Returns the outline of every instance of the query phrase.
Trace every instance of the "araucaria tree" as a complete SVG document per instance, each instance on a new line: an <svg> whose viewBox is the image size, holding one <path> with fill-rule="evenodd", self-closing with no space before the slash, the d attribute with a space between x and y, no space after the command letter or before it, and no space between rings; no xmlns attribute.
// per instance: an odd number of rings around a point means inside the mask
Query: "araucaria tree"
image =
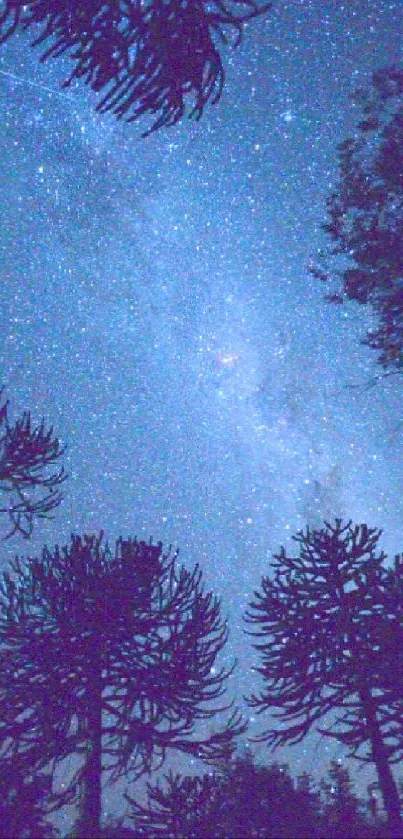
<svg viewBox="0 0 403 839"><path fill-rule="evenodd" d="M312 271L320 280L333 281L333 288L327 299L337 303L352 300L371 307L374 317L374 327L369 330L363 342L378 351L378 362L387 373L401 373L403 369L403 69L393 66L379 70L373 74L372 87L356 94L356 103L360 108L360 116L354 137L347 140L339 146L339 179L335 189L327 200L327 221L322 227L331 241Z"/></svg>
<svg viewBox="0 0 403 839"><path fill-rule="evenodd" d="M390 669L393 659L395 668L402 668L402 616L390 587L390 575L384 565L385 554L376 548L381 531L337 519L334 524L326 523L322 529L301 531L293 538L299 548L298 555L289 555L283 547L272 563L273 575L262 579L262 587L251 604L245 620L255 628L249 632L260 639L254 646L260 653L262 665L255 669L263 676L264 688L260 695L254 695L247 701L260 712L270 710L278 723L259 737L273 746L299 743L317 722L327 723L325 728L317 728L323 735L332 737L344 744L357 759L375 764L391 831L402 831L398 790L391 769L392 762L401 758L403 745L403 694L394 689Z"/></svg>
<svg viewBox="0 0 403 839"><path fill-rule="evenodd" d="M70 545L52 552L45 548L40 559L14 560L9 573L3 574L0 602L0 755L4 767L31 775L41 771L53 771L67 756L78 755L79 766L58 801L78 801L81 814L80 823L84 836L97 836L100 830L102 777L112 784L118 777L137 778L163 762L167 749L173 748L208 761L231 755L234 737L246 728L234 710L220 730L204 738L197 735L196 724L216 715L229 671L214 664L227 639L227 625L221 620L219 600L203 590L201 570L197 567L191 572L177 563L177 553L163 552L162 544L119 538L112 552L101 536L72 536Z"/></svg>
<svg viewBox="0 0 403 839"><path fill-rule="evenodd" d="M12 536L17 532L27 538L31 536L36 518L50 518L53 510L58 507L62 499L60 488L67 477L63 467L55 470L55 465L64 452L58 439L53 436L53 428L45 429L44 420L37 427L32 424L30 412L25 412L13 424L8 418L8 401L3 401L3 389L0 389L0 491L7 499L6 505L0 508L0 512L8 515L12 526L7 536Z"/></svg>
<svg viewBox="0 0 403 839"><path fill-rule="evenodd" d="M36 35L32 44L44 46L41 61L65 55L73 61L73 69L64 86L81 79L95 91L104 94L96 109L102 113L108 111L130 122L145 114L157 115L156 120L144 136L162 127L176 124L184 115L188 97L194 104L188 116L200 119L207 102L216 103L221 96L225 75L217 42L228 43L233 32L235 46L240 42L245 22L268 11L272 3L261 3L257 0L160 0L74 0L3 0L0 11L0 43L5 41L19 28L26 30L32 27Z"/></svg>

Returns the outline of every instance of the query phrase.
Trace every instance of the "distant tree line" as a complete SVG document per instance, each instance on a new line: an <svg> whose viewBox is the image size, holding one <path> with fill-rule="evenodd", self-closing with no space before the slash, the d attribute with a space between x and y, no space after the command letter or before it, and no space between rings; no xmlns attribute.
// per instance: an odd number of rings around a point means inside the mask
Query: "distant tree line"
<svg viewBox="0 0 403 839"><path fill-rule="evenodd" d="M306 771L294 781L286 764L275 763L264 765L256 763L252 755L246 753L221 766L213 773L197 776L167 775L164 783L148 786L148 801L144 807L127 796L132 806L127 818L133 829L132 835L140 839L166 839L170 838L211 839L302 839L348 839L352 837L359 839L380 837L385 829L384 820L378 816L375 796L364 802L354 794L348 770L339 761L332 761L326 777L317 785Z"/></svg>
<svg viewBox="0 0 403 839"><path fill-rule="evenodd" d="M127 792L128 809L124 817L111 818L96 832L99 839L211 839L353 839L381 839L387 835L385 820L380 810L374 784L368 784L368 797L364 800L355 794L349 772L342 762L333 760L325 777L317 782L305 771L294 780L287 764L271 763L265 765L256 762L252 752L245 753L219 762L210 772L203 775L179 775L171 772L154 785L148 784L145 802L139 803ZM59 833L44 814L46 797L50 795L51 776L39 777L33 782L4 780L0 809L2 837L35 837L39 839L57 839ZM67 835L68 839L90 834L81 817Z"/></svg>

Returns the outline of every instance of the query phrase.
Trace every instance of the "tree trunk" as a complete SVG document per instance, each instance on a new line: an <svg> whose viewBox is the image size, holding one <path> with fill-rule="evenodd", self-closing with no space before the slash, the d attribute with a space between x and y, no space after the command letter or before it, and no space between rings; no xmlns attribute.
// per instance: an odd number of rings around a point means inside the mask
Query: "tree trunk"
<svg viewBox="0 0 403 839"><path fill-rule="evenodd" d="M401 837L403 834L403 823L400 810L400 802L398 789L391 770L385 745L383 739L376 713L376 709L370 689L363 687L360 691L360 697L362 704L364 714L367 722L372 751L373 760L375 764L379 780L379 784L381 791L387 816L388 826L391 837Z"/></svg>
<svg viewBox="0 0 403 839"><path fill-rule="evenodd" d="M377 708L370 687L365 678L360 679L357 686L364 716L367 724L369 740L371 744L372 756L376 769L387 818L389 837L400 839L403 835L403 822L401 816L399 792L391 770L388 756L377 714ZM343 583L340 595L341 605L345 620L345 624L348 628L348 634L351 651L355 659L356 667L360 669L360 662L362 654L359 644L357 644L356 635L348 600L349 596L345 591Z"/></svg>
<svg viewBox="0 0 403 839"><path fill-rule="evenodd" d="M95 838L100 835L101 827L101 815L102 799L101 790L102 768L102 673L100 664L99 668L92 667L91 683L87 692L88 709L87 714L88 752L84 768L82 790L82 800L80 824L80 836L88 838L90 836Z"/></svg>

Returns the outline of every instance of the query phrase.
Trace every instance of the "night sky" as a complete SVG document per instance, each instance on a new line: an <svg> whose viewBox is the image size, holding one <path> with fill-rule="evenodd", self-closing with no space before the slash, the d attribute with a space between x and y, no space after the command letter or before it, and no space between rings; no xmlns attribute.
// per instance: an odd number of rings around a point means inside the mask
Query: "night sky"
<svg viewBox="0 0 403 839"><path fill-rule="evenodd" d="M391 555L403 549L402 386L395 376L366 389L376 370L376 354L358 343L371 319L360 305L330 306L307 270L310 258L323 243L324 201L337 177L337 144L351 133L358 111L348 98L378 68L401 58L402 2L277 0L273 11L247 26L242 46L225 54L226 83L220 104L208 108L199 124L187 120L142 139L148 121L128 125L94 112L95 96L80 84L66 92L60 89L68 60L41 65L23 35L15 36L0 51L1 150L0 267L1 378L11 402L11 417L29 408L37 422L43 417L67 447L65 497L52 522L38 523L30 544L16 538L1 545L2 568L17 553L24 556L69 541L70 534L103 530L111 543L121 534L172 543L188 567L200 562L207 586L220 596L232 630L225 658L240 660L229 690L236 699L258 686L249 669L256 657L242 631L242 613L280 545L290 546L291 535L307 525L319 526L328 517L338 516L385 529L381 546ZM292 772L326 770L330 758L344 755L340 746L313 735L296 749L276 752L277 760L291 760ZM251 723L250 734L268 726L267 716Z"/></svg>

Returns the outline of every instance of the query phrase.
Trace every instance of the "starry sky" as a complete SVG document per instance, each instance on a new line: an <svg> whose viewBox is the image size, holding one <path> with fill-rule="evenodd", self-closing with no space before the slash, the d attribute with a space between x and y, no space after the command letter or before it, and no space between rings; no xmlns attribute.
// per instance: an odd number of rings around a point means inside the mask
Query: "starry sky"
<svg viewBox="0 0 403 839"><path fill-rule="evenodd" d="M394 376L370 388L364 387L376 370L374 353L358 343L371 319L359 304L331 308L307 269L311 257L323 243L324 201L337 177L337 143L350 134L358 113L348 96L369 79L373 70L401 58L402 2L380 0L277 0L271 13L247 26L241 47L225 54L226 83L221 103L207 109L199 124L187 120L142 140L146 122L128 125L94 112L95 96L81 85L62 91L68 60L41 65L21 33L0 50L1 150L0 203L0 366L13 417L29 408L37 421L44 417L67 447L65 497L52 522L38 524L30 545L17 538L2 544L1 567L13 556L37 553L44 544L67 543L71 534L104 530L111 543L121 534L171 542L189 567L200 562L207 586L220 596L232 630L226 657L240 660L229 689L238 702L251 686L251 646L242 632L242 613L275 551L305 524L320 526L324 518L339 516L385 529L382 546L390 554L402 549L402 386ZM329 759L342 753L339 745L312 738L303 745L275 756L292 762L293 773L326 767ZM268 719L251 723L251 733L267 727Z"/></svg>

